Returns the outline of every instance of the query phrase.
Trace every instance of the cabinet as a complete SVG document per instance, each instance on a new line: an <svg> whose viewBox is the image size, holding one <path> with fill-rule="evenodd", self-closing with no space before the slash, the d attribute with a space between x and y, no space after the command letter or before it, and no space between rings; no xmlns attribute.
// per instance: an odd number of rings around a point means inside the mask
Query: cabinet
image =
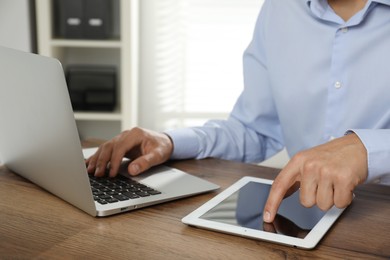
<svg viewBox="0 0 390 260"><path fill-rule="evenodd" d="M36 8L38 53L42 55L57 58L65 68L69 65L108 65L117 67L117 81L118 85L117 94L117 104L115 110L111 112L74 112L81 140L91 137L109 139L125 129L128 129L137 125L138 95L138 20L139 0L113 0L113 12L114 19L113 24L114 36L106 40L84 40L62 39L54 37L53 3L52 0L36 0Z"/></svg>

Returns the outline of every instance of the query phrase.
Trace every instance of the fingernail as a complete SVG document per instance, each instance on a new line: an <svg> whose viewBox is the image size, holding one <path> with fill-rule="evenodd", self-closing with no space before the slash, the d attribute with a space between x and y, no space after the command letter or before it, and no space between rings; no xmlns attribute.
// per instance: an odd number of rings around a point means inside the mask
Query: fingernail
<svg viewBox="0 0 390 260"><path fill-rule="evenodd" d="M138 164L133 164L132 166L131 164L132 173L134 174L138 174L140 172L140 168Z"/></svg>
<svg viewBox="0 0 390 260"><path fill-rule="evenodd" d="M270 222L271 215L270 214L267 210L264 214L264 221L266 222Z"/></svg>
<svg viewBox="0 0 390 260"><path fill-rule="evenodd" d="M99 168L96 168L95 171L94 175L97 176L99 171Z"/></svg>

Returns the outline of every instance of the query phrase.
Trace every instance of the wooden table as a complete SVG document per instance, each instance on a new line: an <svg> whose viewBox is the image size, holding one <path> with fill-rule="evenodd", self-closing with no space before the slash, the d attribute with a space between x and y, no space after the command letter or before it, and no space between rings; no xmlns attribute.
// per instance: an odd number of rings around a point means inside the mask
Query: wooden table
<svg viewBox="0 0 390 260"><path fill-rule="evenodd" d="M335 225L314 250L304 250L190 227L181 223L182 218L243 176L254 176L272 179L278 173L277 169L213 159L170 162L167 164L220 185L221 189L216 192L209 193L154 206L105 218L94 218L9 171L4 167L0 167L0 259L70 259L234 259L299 259L304 258L341 259L390 259L390 187L377 185L363 185L356 190L356 198L350 207L344 212Z"/></svg>

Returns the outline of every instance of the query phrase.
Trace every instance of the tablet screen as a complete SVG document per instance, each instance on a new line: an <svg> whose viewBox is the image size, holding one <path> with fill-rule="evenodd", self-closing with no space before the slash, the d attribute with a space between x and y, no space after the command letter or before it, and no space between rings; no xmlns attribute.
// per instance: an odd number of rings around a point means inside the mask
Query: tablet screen
<svg viewBox="0 0 390 260"><path fill-rule="evenodd" d="M238 190L200 217L202 219L258 230L286 235L291 237L304 238L326 213L322 211L317 207L306 208L301 205L299 199L299 190L283 200L280 206L276 217L273 223L267 223L263 222L263 211L271 186L270 184L255 182L250 181Z"/></svg>

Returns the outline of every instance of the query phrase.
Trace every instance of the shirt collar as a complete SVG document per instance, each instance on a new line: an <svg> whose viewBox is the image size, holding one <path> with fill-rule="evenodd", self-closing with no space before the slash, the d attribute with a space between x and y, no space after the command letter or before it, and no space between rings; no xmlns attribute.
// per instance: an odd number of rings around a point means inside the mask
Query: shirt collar
<svg viewBox="0 0 390 260"><path fill-rule="evenodd" d="M305 0L308 7L311 11L313 14L321 19L336 22L336 23L345 25L344 21L340 18L339 17L335 17L329 11L330 7L328 4L327 0ZM360 22L364 17L370 9L371 10L375 5L379 4L383 4L389 6L390 6L390 1L388 0L368 0L365 10L361 17L348 21L348 26L354 25L360 23Z"/></svg>
<svg viewBox="0 0 390 260"><path fill-rule="evenodd" d="M327 1L328 0L305 0L308 6L310 6L311 2L316 1L322 6L324 6L322 7L328 6ZM374 2L379 3L390 6L390 1L388 0L370 0L372 1L368 0L371 2Z"/></svg>
<svg viewBox="0 0 390 260"><path fill-rule="evenodd" d="M390 6L390 1L388 0L373 0L370 2L374 2L386 5Z"/></svg>
<svg viewBox="0 0 390 260"><path fill-rule="evenodd" d="M322 17L326 10L329 6L327 2L327 0L306 0L307 5L312 11L314 13L319 17ZM313 2L315 3L312 3Z"/></svg>

